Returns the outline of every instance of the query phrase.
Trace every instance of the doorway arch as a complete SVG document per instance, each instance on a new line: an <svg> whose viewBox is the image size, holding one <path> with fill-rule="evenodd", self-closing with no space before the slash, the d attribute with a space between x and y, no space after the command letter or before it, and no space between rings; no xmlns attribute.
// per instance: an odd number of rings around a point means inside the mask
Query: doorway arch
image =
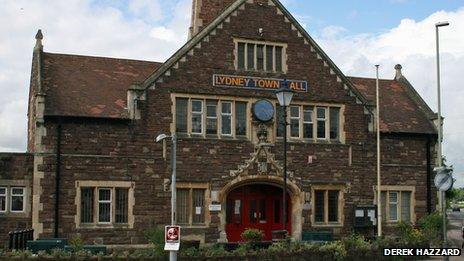
<svg viewBox="0 0 464 261"><path fill-rule="evenodd" d="M251 176L239 176L224 186L219 193L219 200L223 206L220 216L221 241L234 242L240 241L240 234L247 228L258 228L264 230L266 240L271 240L272 230L280 230L283 228L281 208L282 208L282 194L283 182L282 177L276 176L253 175ZM304 195L296 184L290 180L287 181L288 219L287 228L290 235L296 239L301 239L301 233L303 220L302 211L304 200Z"/></svg>

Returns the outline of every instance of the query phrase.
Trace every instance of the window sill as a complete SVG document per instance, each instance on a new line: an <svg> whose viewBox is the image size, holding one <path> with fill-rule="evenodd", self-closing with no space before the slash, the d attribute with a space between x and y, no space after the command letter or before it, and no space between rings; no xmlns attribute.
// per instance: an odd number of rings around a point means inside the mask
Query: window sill
<svg viewBox="0 0 464 261"><path fill-rule="evenodd" d="M306 144L325 145L336 145L347 146L347 144L343 143L340 141L335 141L308 139L288 138L287 141L287 143L292 144ZM283 142L283 138L279 137L277 137L276 140L278 142Z"/></svg>
<svg viewBox="0 0 464 261"><path fill-rule="evenodd" d="M0 218L30 218L30 216L28 212L13 212L7 211L5 212L0 212Z"/></svg>
<svg viewBox="0 0 464 261"><path fill-rule="evenodd" d="M286 72L280 71L272 71L260 70L254 69L250 70L241 68L236 68L236 71L240 73L254 73L259 74L263 76L273 75L277 74L278 75L286 74Z"/></svg>
<svg viewBox="0 0 464 261"><path fill-rule="evenodd" d="M338 223L313 223L312 227L319 228L332 228L330 227L336 228L343 227L343 225L344 224L336 222Z"/></svg>
<svg viewBox="0 0 464 261"><path fill-rule="evenodd" d="M238 136L234 138L235 137L227 136L223 136L219 137L215 135L205 135L207 136L199 135L198 135L178 134L177 133L178 139L193 140L207 140L226 141L241 141L241 142L245 141L249 141L248 137L246 136Z"/></svg>
<svg viewBox="0 0 464 261"><path fill-rule="evenodd" d="M383 221L383 225L384 223L385 225L390 227L394 227L400 224L403 221ZM412 224L413 225L416 223L411 221L406 221L404 222L408 222Z"/></svg>
<svg viewBox="0 0 464 261"><path fill-rule="evenodd" d="M76 227L76 229L134 229L128 224L78 224Z"/></svg>
<svg viewBox="0 0 464 261"><path fill-rule="evenodd" d="M205 224L190 225L188 224L179 224L182 228L183 229L203 229L210 228Z"/></svg>

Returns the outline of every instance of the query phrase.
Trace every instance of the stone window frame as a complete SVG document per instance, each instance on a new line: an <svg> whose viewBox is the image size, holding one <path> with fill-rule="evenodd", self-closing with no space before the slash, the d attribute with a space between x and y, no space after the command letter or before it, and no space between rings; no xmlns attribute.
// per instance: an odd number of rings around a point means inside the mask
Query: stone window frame
<svg viewBox="0 0 464 261"><path fill-rule="evenodd" d="M320 184L322 185L311 185L311 223L313 227L344 227L344 213L345 199L344 195L346 192L346 186L344 185ZM328 222L328 191L339 191L338 206L338 222ZM325 191L324 204L324 222L315 222L315 191L319 191L321 190Z"/></svg>
<svg viewBox="0 0 464 261"><path fill-rule="evenodd" d="M291 137L291 128L290 124L287 125L287 137L288 141L293 142L327 143L334 144L345 144L345 115L344 117L345 109L345 105L341 104L319 103L312 103L296 102L291 104L287 110L287 119L288 123L290 123L291 116L290 111L291 111L290 107L300 107L299 110L300 110L299 137ZM339 132L338 139L330 139L330 130L331 126L330 121L330 114L331 108L339 108ZM313 136L312 138L304 138L304 126L305 122L304 117L305 107L312 107L312 114ZM318 138L317 135L318 118L317 117L317 108L326 108L325 119L325 138ZM274 126L276 138L278 140L282 140L283 137L277 136L277 129L279 123L277 117L277 110L282 110L278 103L274 103L276 110L275 119L275 126Z"/></svg>
<svg viewBox="0 0 464 261"><path fill-rule="evenodd" d="M204 197L204 223L198 224L193 223L193 209L191 208L189 211L189 224L182 224L181 223L182 227L193 228L206 228L210 226L211 220L211 216L209 210L209 206L212 202L210 195L211 193L210 184L208 183L180 182L176 182L176 189L190 189L189 199L190 201L189 206L192 206L193 196L192 198L193 192L192 194L193 189L203 189L205 194Z"/></svg>
<svg viewBox="0 0 464 261"><path fill-rule="evenodd" d="M285 74L288 70L287 58L287 54L288 44L280 42L263 41L255 40L240 38L234 38L234 66L237 71L254 72L279 73ZM254 69L248 69L248 44L254 45ZM256 69L258 63L257 52L257 45L263 45L263 69L261 70ZM276 71L276 56L275 47L281 47L282 49L281 59L282 65L282 71ZM244 68L239 70L239 55L238 51L239 47L239 43L245 44L244 53ZM270 45L273 49L273 66L272 70L267 70L267 49Z"/></svg>
<svg viewBox="0 0 464 261"><path fill-rule="evenodd" d="M395 225L402 221L401 208L402 201L401 198L401 192L411 192L410 205L410 222L415 225L416 221L415 205L416 207L415 193L416 191L415 186L389 185L386 185L381 187L381 192L387 193L386 198L385 211L386 209L385 218L387 220L383 220L383 222L389 225ZM390 211L389 210L390 205L389 198L389 192L398 192L397 203L397 207L398 211L397 214L398 220L390 220L389 215ZM374 186L374 200L373 202L376 206L377 202L377 186Z"/></svg>
<svg viewBox="0 0 464 261"><path fill-rule="evenodd" d="M5 206L4 205L5 209L4 210L0 209L0 213L6 213L8 210L8 187L4 186L0 186L0 189L4 189L4 193L1 193L0 196L4 198Z"/></svg>
<svg viewBox="0 0 464 261"><path fill-rule="evenodd" d="M106 228L110 229L117 228L125 228L130 229L134 228L135 218L133 210L135 205L135 197L134 193L135 187L135 182L127 181L84 181L80 180L75 182L76 193L75 200L76 213L74 221L75 221L76 229L95 229ZM89 187L94 188L94 191L97 191L94 195L94 214L92 223L81 223L81 188ZM98 208L98 191L100 188L107 188L111 189L111 222L98 222L98 211L95 210ZM115 192L116 188L127 188L128 190L127 223L115 223Z"/></svg>
<svg viewBox="0 0 464 261"><path fill-rule="evenodd" d="M30 217L31 209L31 203L30 196L32 195L32 191L29 180L0 180L0 187L6 188L6 211L0 211L0 217L4 216L9 217L26 218ZM11 211L11 192L12 188L24 188L23 201L23 211Z"/></svg>
<svg viewBox="0 0 464 261"><path fill-rule="evenodd" d="M22 186L11 186L9 192L9 209L10 213L24 213L26 209L27 191L26 187ZM22 210L12 210L13 206L12 201L13 203L13 197L22 197L23 201L22 199L23 203ZM21 189L23 193L19 194L13 194L13 190L16 189Z"/></svg>
<svg viewBox="0 0 464 261"><path fill-rule="evenodd" d="M252 100L247 98L234 97L230 96L202 95L180 94L171 94L172 106L172 112L173 118L171 128L171 133L176 133L176 99L188 99L187 106L188 106L187 111L188 112L187 119L187 133L177 133L179 137L202 138L209 138L231 140L237 140L250 139L252 126L251 121L252 117L251 112ZM203 111L202 118L202 133L192 133L192 108L191 101L194 100L202 100ZM232 111L231 124L232 135L226 135L222 134L221 102L232 102ZM206 134L207 111L207 101L217 101L217 106L216 108L217 114L216 122L217 126L217 134ZM236 135L236 102L242 102L246 104L246 135Z"/></svg>

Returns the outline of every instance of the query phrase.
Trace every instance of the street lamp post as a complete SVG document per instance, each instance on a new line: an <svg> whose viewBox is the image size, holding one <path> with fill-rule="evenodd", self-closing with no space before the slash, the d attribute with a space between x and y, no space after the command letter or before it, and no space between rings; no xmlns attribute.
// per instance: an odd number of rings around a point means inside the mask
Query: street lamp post
<svg viewBox="0 0 464 261"><path fill-rule="evenodd" d="M165 134L161 134L156 137L156 142L159 142L164 140L170 138L172 142L171 153L171 164L172 168L171 187L171 224L172 226L176 225L176 170L176 161L177 154L176 156L177 144L177 138L176 134L171 134L173 135L169 136ZM177 259L177 251L170 251L170 261L176 261Z"/></svg>
<svg viewBox="0 0 464 261"><path fill-rule="evenodd" d="M287 124L287 108L290 104L294 94L293 90L289 88L289 84L287 80L285 80L281 83L281 87L276 91L276 95L283 112L283 126L284 124L283 133L283 148L284 152L283 165L283 194L282 198L283 202L282 207L282 214L283 230L286 231L287 227L286 228L287 218L287 210L286 212L287 204L286 198L287 190Z"/></svg>
<svg viewBox="0 0 464 261"><path fill-rule="evenodd" d="M435 24L436 34L436 56L437 62L436 60L437 72L437 92L438 106L437 104L438 110L438 146L437 153L438 167L442 167L442 140L443 132L442 134L443 129L441 109L441 93L440 78L440 74L439 39L439 27L449 26L449 22L440 22ZM447 239L446 216L446 200L445 193L443 190L441 193L442 212L443 216L443 242L445 248L447 244Z"/></svg>

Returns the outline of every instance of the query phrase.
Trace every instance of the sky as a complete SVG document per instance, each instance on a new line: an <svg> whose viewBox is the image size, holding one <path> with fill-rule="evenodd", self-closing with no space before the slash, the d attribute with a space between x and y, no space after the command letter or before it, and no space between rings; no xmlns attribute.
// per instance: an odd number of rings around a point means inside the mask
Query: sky
<svg viewBox="0 0 464 261"><path fill-rule="evenodd" d="M464 0L338 0L334 1L304 0L281 0L287 8L346 75L355 76L375 77L375 64L380 64L380 77L390 79L394 78L394 64L402 64L404 76L409 80L432 109L436 110L435 22L449 21L451 25L440 29L442 96L443 114L445 118L444 135L444 152L448 163L454 166L454 176L457 180L456 185L464 188L464 137L464 92L461 81L464 65ZM27 102L34 35L39 28L43 30L45 51L50 52L115 57L163 62L186 42L190 23L191 0L0 0L0 151L22 152L26 150Z"/></svg>

